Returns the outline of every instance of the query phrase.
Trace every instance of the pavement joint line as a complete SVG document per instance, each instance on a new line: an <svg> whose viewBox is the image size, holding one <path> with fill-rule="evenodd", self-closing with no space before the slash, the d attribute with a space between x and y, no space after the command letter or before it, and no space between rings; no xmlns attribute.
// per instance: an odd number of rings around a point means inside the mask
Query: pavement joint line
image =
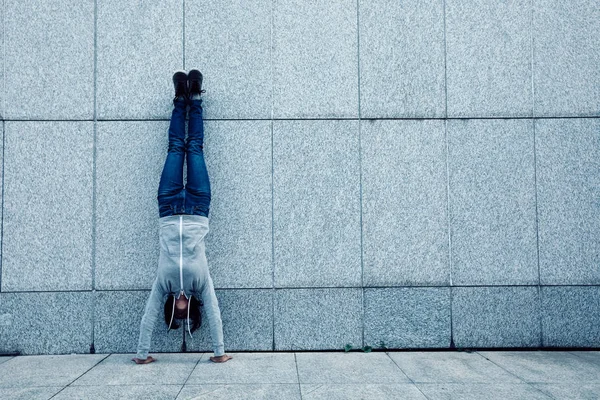
<svg viewBox="0 0 600 400"><path fill-rule="evenodd" d="M112 353L108 353L105 357L101 359L88 369L65 386L59 391L49 398L49 400L53 398L66 389L66 388L71 386L72 384L98 365L108 358L111 354Z"/></svg>
<svg viewBox="0 0 600 400"><path fill-rule="evenodd" d="M474 353L476 353L482 357L486 360L500 368L510 374L514 376L520 380L524 383L529 384L526 380L516 374L509 371L505 368L498 364L492 360L486 357L478 351L474 351Z"/></svg>
<svg viewBox="0 0 600 400"><path fill-rule="evenodd" d="M396 366L404 376L406 376L414 387L427 399L429 399L429 397L425 395L417 385L412 378L409 377L404 371L389 354L388 350L387 352L386 350L385 353L387 356Z"/></svg>
<svg viewBox="0 0 600 400"><path fill-rule="evenodd" d="M297 375L298 382L298 386L300 398L302 400L302 394L300 378L299 374L297 358L296 352L294 352L294 358Z"/></svg>
<svg viewBox="0 0 600 400"><path fill-rule="evenodd" d="M197 361L193 368L191 370L174 399L177 399L179 396L181 392L187 383L190 377L193 373L197 366L203 358L206 353L202 352L200 357Z"/></svg>

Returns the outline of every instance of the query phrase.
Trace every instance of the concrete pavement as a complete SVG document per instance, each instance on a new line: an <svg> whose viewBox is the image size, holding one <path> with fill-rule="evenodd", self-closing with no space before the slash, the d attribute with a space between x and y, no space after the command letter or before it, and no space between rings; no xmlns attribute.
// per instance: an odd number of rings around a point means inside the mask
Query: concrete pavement
<svg viewBox="0 0 600 400"><path fill-rule="evenodd" d="M600 399L600 351L390 351L386 352L255 352L229 353L234 359L222 364L212 363L208 358L213 353L151 353L158 361L144 365L137 365L130 360L135 354L85 354L0 357L0 399L12 399L270 399L529 399Z"/></svg>

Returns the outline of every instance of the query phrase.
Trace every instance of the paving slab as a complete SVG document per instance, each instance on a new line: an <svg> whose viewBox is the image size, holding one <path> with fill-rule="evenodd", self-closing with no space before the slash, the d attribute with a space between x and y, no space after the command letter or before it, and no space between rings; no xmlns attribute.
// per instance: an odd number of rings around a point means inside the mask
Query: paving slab
<svg viewBox="0 0 600 400"><path fill-rule="evenodd" d="M364 319L364 344L377 348L426 348L449 348L451 338L451 300L449 287L398 287L396 288L365 288L363 305Z"/></svg>
<svg viewBox="0 0 600 400"><path fill-rule="evenodd" d="M591 362L600 364L600 351L570 351L570 353L576 355L585 359Z"/></svg>
<svg viewBox="0 0 600 400"><path fill-rule="evenodd" d="M0 398L4 400L47 400L63 389L63 386L48 386L44 387L28 387L0 388ZM58 397L54 397L55 400Z"/></svg>
<svg viewBox="0 0 600 400"><path fill-rule="evenodd" d="M278 0L273 2L272 43L273 83L273 114L275 118L349 118L358 116L358 95L357 4L355 0L306 1L302 0Z"/></svg>
<svg viewBox="0 0 600 400"><path fill-rule="evenodd" d="M547 400L551 398L530 385L525 383L517 384L470 384L460 383L430 384L420 383L416 385L424 394L428 399L443 400L459 399L462 400L479 400L483 399L490 400L520 400L524 399L533 400Z"/></svg>
<svg viewBox="0 0 600 400"><path fill-rule="evenodd" d="M447 184L445 130L444 122L439 120L362 120L360 124L361 146L362 190L363 286L419 286L423 285L448 286L450 282L450 268L448 258Z"/></svg>
<svg viewBox="0 0 600 400"><path fill-rule="evenodd" d="M55 292L20 292L0 293L0 349L4 352L17 352L22 355L36 355L84 353L88 353L92 339L92 291L57 291ZM0 365L9 364L14 360L10 360Z"/></svg>
<svg viewBox="0 0 600 400"><path fill-rule="evenodd" d="M275 350L342 350L348 344L358 347L362 347L362 321L361 317L362 303L362 291L358 288L317 288L313 289L279 289L275 291L274 328Z"/></svg>
<svg viewBox="0 0 600 400"><path fill-rule="evenodd" d="M479 287L452 287L452 320L453 326L452 333L455 344L458 348L505 347L536 347L541 345L540 320L540 312L538 288L534 286L483 286Z"/></svg>
<svg viewBox="0 0 600 400"><path fill-rule="evenodd" d="M507 372L477 353L455 352L388 352L389 355L403 372L415 383L511 383L522 383L522 380Z"/></svg>
<svg viewBox="0 0 600 400"><path fill-rule="evenodd" d="M141 399L158 400L175 399L182 388L182 384L164 385L156 384L134 385L121 385L109 386L100 381L98 386L72 386L66 387L51 400L78 400L83 399L106 400L129 399Z"/></svg>
<svg viewBox="0 0 600 400"><path fill-rule="evenodd" d="M301 384L302 400L323 400L382 399L394 399L423 400L427 399L414 384L358 384Z"/></svg>
<svg viewBox="0 0 600 400"><path fill-rule="evenodd" d="M540 292L541 298L542 340L543 346L560 347L584 347L597 348L600 342L600 303L600 286L590 285L586 286L540 286Z"/></svg>
<svg viewBox="0 0 600 400"><path fill-rule="evenodd" d="M90 290L92 285L93 165L93 122L83 121L5 121L2 268L2 291L49 291Z"/></svg>
<svg viewBox="0 0 600 400"><path fill-rule="evenodd" d="M185 27L184 60L186 69L199 68L204 76L202 88L206 90L203 105L206 111L205 118L242 119L270 118L272 106L271 57L271 36L272 4L271 0L246 0L242 3L228 0L214 0L207 2L185 1Z"/></svg>
<svg viewBox="0 0 600 400"><path fill-rule="evenodd" d="M123 289L150 289L155 278L159 255L159 218L157 198L157 192L161 174L167 154L168 142L167 134L169 123L165 121L102 121L97 123L96 164L96 213L95 288L100 290Z"/></svg>
<svg viewBox="0 0 600 400"><path fill-rule="evenodd" d="M164 385L168 384L175 385L183 385L196 364L203 357L205 353L169 353L167 354L156 354L152 356L158 360L148 364L137 365L131 360L136 354L112 354L92 369L75 381L71 386L96 386L100 381L104 385L156 385Z"/></svg>
<svg viewBox="0 0 600 400"><path fill-rule="evenodd" d="M600 67L600 46L598 46L598 33L600 29L600 8L597 1L589 0L572 1L554 0L533 0L532 33L534 38L533 59L533 71L535 102L535 116L600 116Z"/></svg>
<svg viewBox="0 0 600 400"><path fill-rule="evenodd" d="M400 1L392 0L359 0L360 64L360 77L361 117L366 118L386 117L391 118L445 117L446 113L445 107L444 2L440 0L433 1L411 0Z"/></svg>
<svg viewBox="0 0 600 400"><path fill-rule="evenodd" d="M259 288L272 287L272 176L271 121L205 121L204 154L210 181L211 193L209 232L206 237L206 255L212 279L216 288Z"/></svg>
<svg viewBox="0 0 600 400"><path fill-rule="evenodd" d="M294 353L226 353L234 357L226 363L214 363L210 360L208 355L201 360L191 374L186 384L273 384L298 383L298 379L294 357Z"/></svg>
<svg viewBox="0 0 600 400"><path fill-rule="evenodd" d="M64 387L92 368L108 355L97 354L93 355L87 354L74 354L72 355L43 355L19 356L0 364L0 387L5 388L17 388L47 386L59 386Z"/></svg>
<svg viewBox="0 0 600 400"><path fill-rule="evenodd" d="M542 285L600 285L600 240L600 208L597 203L600 196L600 118L535 119L536 178L538 217L540 280Z"/></svg>
<svg viewBox="0 0 600 400"><path fill-rule="evenodd" d="M516 285L537 284L539 280L537 258L534 139L533 121L523 119L455 119L447 121L449 191L452 280L452 285L496 285L507 284Z"/></svg>
<svg viewBox="0 0 600 400"><path fill-rule="evenodd" d="M535 383L530 385L554 399L567 400L596 400L600 398L600 384L586 383L558 384Z"/></svg>
<svg viewBox="0 0 600 400"><path fill-rule="evenodd" d="M499 366L527 382L538 382L561 383L575 382L586 383L597 383L600 375L600 364L586 360L578 356L565 351L505 351L501 352L479 351L478 353L485 357Z"/></svg>
<svg viewBox="0 0 600 400"><path fill-rule="evenodd" d="M373 352L369 353L357 352L308 352L304 353L296 353L297 364L300 383L304 384L321 383L331 384L382 383L407 383L411 381L384 352Z"/></svg>
<svg viewBox="0 0 600 400"><path fill-rule="evenodd" d="M472 1L448 0L445 3L446 21L447 77L448 117L485 117L532 116L533 110L533 97L531 79L531 59L532 55L531 26L531 0L516 0L508 2L500 2L493 0L476 0Z"/></svg>
<svg viewBox="0 0 600 400"><path fill-rule="evenodd" d="M172 73L183 68L183 3L179 0L171 0L152 2L107 0L97 2L97 81L96 85L97 97L97 114L99 119L119 119L123 118L138 119L169 118L172 105L173 93Z"/></svg>
<svg viewBox="0 0 600 400"><path fill-rule="evenodd" d="M17 119L93 119L94 102L94 0L31 1L7 0L3 2L4 16L4 28L3 32L4 44L4 118ZM71 210L75 215L78 211Z"/></svg>
<svg viewBox="0 0 600 400"><path fill-rule="evenodd" d="M202 385L190 385L186 384L177 398L177 400L216 399L230 400L263 399L267 400L276 399L289 400L296 399L301 399L300 390L297 384L239 384L217 385L210 384Z"/></svg>
<svg viewBox="0 0 600 400"><path fill-rule="evenodd" d="M15 357L11 356L1 356L0 359L0 364L1 364Z"/></svg>
<svg viewBox="0 0 600 400"><path fill-rule="evenodd" d="M273 127L273 230L275 287L361 286L361 261L359 127L358 121L332 120L312 121L275 121Z"/></svg>

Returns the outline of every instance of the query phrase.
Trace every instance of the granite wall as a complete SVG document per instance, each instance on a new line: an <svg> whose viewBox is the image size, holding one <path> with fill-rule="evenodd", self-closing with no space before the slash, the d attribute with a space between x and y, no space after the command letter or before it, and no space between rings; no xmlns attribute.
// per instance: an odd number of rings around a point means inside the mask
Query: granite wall
<svg viewBox="0 0 600 400"><path fill-rule="evenodd" d="M334 0L156 1L91 0L3 1L1 10L0 113L2 119L1 208L0 353L37 354L135 352L141 316L157 266L158 247L156 190L166 153L174 69L199 67L205 75L206 156L213 192L207 254L223 316L226 350L342 350L345 345L401 348L600 347L600 10L595 0ZM182 331L168 333L161 322L153 335L153 352L181 350ZM207 325L187 343L188 350L211 350Z"/></svg>

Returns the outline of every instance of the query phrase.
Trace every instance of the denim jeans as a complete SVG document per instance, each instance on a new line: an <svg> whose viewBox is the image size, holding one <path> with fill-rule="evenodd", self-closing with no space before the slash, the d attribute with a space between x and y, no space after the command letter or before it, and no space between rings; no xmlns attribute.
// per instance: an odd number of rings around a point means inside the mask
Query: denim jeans
<svg viewBox="0 0 600 400"><path fill-rule="evenodd" d="M174 108L172 112L168 134L169 142L167 156L159 184L158 193L159 217L181 214L201 215L208 217L211 195L210 184L203 152L204 133L201 100L190 100L188 135L187 142L185 137L186 100L173 100ZM183 186L183 173L184 157L187 157L187 185Z"/></svg>

